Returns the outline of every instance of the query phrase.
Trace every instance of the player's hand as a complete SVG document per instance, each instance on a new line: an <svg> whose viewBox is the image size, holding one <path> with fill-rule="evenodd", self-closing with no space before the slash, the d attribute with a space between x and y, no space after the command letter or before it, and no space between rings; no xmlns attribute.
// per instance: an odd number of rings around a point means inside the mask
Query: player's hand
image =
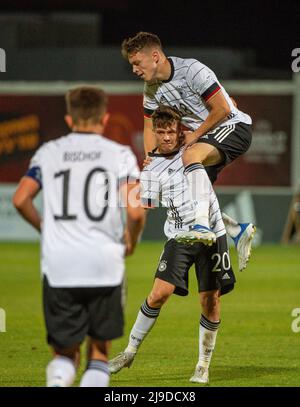
<svg viewBox="0 0 300 407"><path fill-rule="evenodd" d="M132 254L133 253L133 249L131 241L130 234L127 228L126 228L124 232L123 240L125 247L125 255L126 257Z"/></svg>
<svg viewBox="0 0 300 407"><path fill-rule="evenodd" d="M135 245L133 243L128 229L126 229L124 233L124 237L125 251L125 257L129 256L133 254L135 249Z"/></svg>
<svg viewBox="0 0 300 407"><path fill-rule="evenodd" d="M190 147L197 142L198 138L198 136L195 136L195 133L190 131L183 131L184 137L185 150L186 149Z"/></svg>
<svg viewBox="0 0 300 407"><path fill-rule="evenodd" d="M146 156L143 162L143 165L142 163L143 168L150 164L152 160L152 158L148 156Z"/></svg>
<svg viewBox="0 0 300 407"><path fill-rule="evenodd" d="M127 240L126 244L125 257L132 255L134 251L134 248L129 240L128 242Z"/></svg>

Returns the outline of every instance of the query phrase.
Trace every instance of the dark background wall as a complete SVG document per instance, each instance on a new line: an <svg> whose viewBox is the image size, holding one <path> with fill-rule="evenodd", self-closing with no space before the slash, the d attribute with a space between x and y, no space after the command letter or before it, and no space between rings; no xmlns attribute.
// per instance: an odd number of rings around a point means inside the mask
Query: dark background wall
<svg viewBox="0 0 300 407"><path fill-rule="evenodd" d="M120 47L114 46L109 47L97 47L55 48L51 47L25 48L6 48L6 72L1 74L0 80L45 81L57 80L74 81L141 81L133 75L130 65L121 56L120 51ZM220 79L239 79L247 69L247 53L224 48L218 49L186 48L178 47L176 48L166 47L165 52L169 55L179 56L185 58L196 58L210 67ZM283 78L283 71L278 72L279 77Z"/></svg>
<svg viewBox="0 0 300 407"><path fill-rule="evenodd" d="M115 46L118 50L124 37L130 36L141 30L158 33L165 47L224 48L244 54L244 62L242 68L238 67L234 72L235 76L246 78L253 77L285 78L291 75L291 50L300 46L299 22L300 18L300 3L296 1L228 1L214 2L189 0L184 2L179 0L167 1L153 0L149 2L145 1L99 0L72 1L64 0L39 1L33 0L2 0L0 4L0 48L47 48L66 47L97 48ZM14 34L8 28L4 29L6 17L8 14L25 18L31 14L43 16L43 25L39 22L30 30L23 27L18 29L19 40L15 43L13 39ZM62 26L67 26L60 20L59 13L71 13L79 24L77 29L69 27L64 33ZM228 65L230 56L223 56L224 63ZM90 19L85 19L84 15L89 15ZM53 20L57 24L53 30ZM86 63L90 63L89 56Z"/></svg>

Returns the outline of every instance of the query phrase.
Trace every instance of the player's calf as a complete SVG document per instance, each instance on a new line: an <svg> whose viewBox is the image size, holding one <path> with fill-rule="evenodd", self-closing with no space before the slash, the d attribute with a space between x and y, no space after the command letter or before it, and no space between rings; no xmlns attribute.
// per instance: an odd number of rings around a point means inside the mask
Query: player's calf
<svg viewBox="0 0 300 407"><path fill-rule="evenodd" d="M141 307L134 325L130 333L129 337L129 341L126 349L114 358L110 360L108 366L110 373L116 373L125 367L130 367L137 352L143 341L154 325L160 312L160 308L150 307L146 299Z"/></svg>
<svg viewBox="0 0 300 407"><path fill-rule="evenodd" d="M163 305L173 293L175 288L176 287L172 284L166 281L156 278L152 289L148 297L147 298L147 303L149 307L158 309L162 307Z"/></svg>

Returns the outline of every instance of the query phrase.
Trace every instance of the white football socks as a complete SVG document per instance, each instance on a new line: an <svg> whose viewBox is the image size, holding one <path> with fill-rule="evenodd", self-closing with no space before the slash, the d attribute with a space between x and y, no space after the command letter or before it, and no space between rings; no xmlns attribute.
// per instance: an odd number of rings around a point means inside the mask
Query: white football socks
<svg viewBox="0 0 300 407"><path fill-rule="evenodd" d="M160 308L153 308L148 305L147 300L145 300L141 307L136 320L132 329L130 333L128 345L124 352L136 353L139 347L146 336L150 331L154 325L160 312Z"/></svg>
<svg viewBox="0 0 300 407"><path fill-rule="evenodd" d="M108 387L110 378L107 362L102 361L98 360L89 360L87 368L81 379L80 387Z"/></svg>
<svg viewBox="0 0 300 407"><path fill-rule="evenodd" d="M212 187L210 180L203 165L200 163L192 163L185 167L184 173L187 178L190 195L196 206L196 219L195 223L209 228L209 216L210 194Z"/></svg>
<svg viewBox="0 0 300 407"><path fill-rule="evenodd" d="M201 366L208 369L211 361L213 351L215 346L218 329L220 322L212 322L210 321L202 315L201 315L199 331L199 359L197 365L198 367Z"/></svg>
<svg viewBox="0 0 300 407"><path fill-rule="evenodd" d="M47 365L46 371L47 387L68 387L72 385L74 381L76 373L76 369L74 364L72 360L66 357L61 356L57 356Z"/></svg>

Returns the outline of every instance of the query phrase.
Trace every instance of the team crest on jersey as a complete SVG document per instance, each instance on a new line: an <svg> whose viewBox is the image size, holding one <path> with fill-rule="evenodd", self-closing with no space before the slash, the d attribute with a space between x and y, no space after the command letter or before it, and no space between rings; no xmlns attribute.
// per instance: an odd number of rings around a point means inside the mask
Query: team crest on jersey
<svg viewBox="0 0 300 407"><path fill-rule="evenodd" d="M158 271L162 272L166 270L167 266L167 262L166 260L162 260L162 262L161 260L158 267Z"/></svg>
<svg viewBox="0 0 300 407"><path fill-rule="evenodd" d="M187 97L188 96L190 91L184 87L183 86L177 85L177 90L179 94L183 99Z"/></svg>

